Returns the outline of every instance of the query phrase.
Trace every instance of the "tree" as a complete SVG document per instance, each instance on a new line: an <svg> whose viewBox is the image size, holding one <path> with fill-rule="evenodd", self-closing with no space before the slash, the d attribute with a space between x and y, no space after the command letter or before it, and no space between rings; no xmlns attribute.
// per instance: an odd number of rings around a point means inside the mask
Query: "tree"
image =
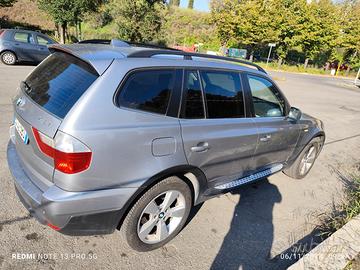
<svg viewBox="0 0 360 270"><path fill-rule="evenodd" d="M247 47L250 51L251 59L256 49L265 46L270 42L277 40L279 34L275 24L276 20L272 19L274 15L273 2L277 0L267 0L266 3L262 0L247 0L243 1L237 0L216 0L211 2L212 20L217 25L217 32L222 42L228 45L237 46L241 45Z"/></svg>
<svg viewBox="0 0 360 270"><path fill-rule="evenodd" d="M336 46L344 49L344 55L339 56L338 50L333 51L333 56L335 59L342 58L350 64L354 66L360 66L360 2L355 0L346 0L340 8L341 17L339 23L341 26L340 33L342 34L340 35ZM347 72L349 72L350 66L349 64Z"/></svg>
<svg viewBox="0 0 360 270"><path fill-rule="evenodd" d="M191 9L195 8L194 7L194 0L189 0L188 4L188 8Z"/></svg>
<svg viewBox="0 0 360 270"><path fill-rule="evenodd" d="M65 37L67 28L70 23L78 24L82 20L85 13L89 11L95 11L102 1L100 0L38 0L38 4L39 8L43 10L49 14L53 19L58 28L60 39L60 43L65 43Z"/></svg>
<svg viewBox="0 0 360 270"><path fill-rule="evenodd" d="M11 7L14 3L15 2L17 1L15 0L0 0L0 7Z"/></svg>
<svg viewBox="0 0 360 270"><path fill-rule="evenodd" d="M214 35L215 27L210 21L211 16L208 12L203 12L191 9L174 8L169 10L166 10L162 17L164 21L162 27L162 35L168 45L181 45L192 46L198 43L203 43L200 49L218 50L220 43L217 36Z"/></svg>
<svg viewBox="0 0 360 270"><path fill-rule="evenodd" d="M120 38L134 42L147 42L155 40L160 37L159 36L162 24L162 18L161 16L162 12L165 8L165 0L114 0L111 4L112 8L112 15L118 27L118 35Z"/></svg>
<svg viewBox="0 0 360 270"><path fill-rule="evenodd" d="M305 59L304 68L307 67L309 59L314 58L316 54L320 53L321 51L330 50L336 45L336 41L338 37L339 30L337 22L338 14L336 9L330 0L320 0L306 5L304 17L302 15L302 22L299 30L298 41L305 55L306 61Z"/></svg>

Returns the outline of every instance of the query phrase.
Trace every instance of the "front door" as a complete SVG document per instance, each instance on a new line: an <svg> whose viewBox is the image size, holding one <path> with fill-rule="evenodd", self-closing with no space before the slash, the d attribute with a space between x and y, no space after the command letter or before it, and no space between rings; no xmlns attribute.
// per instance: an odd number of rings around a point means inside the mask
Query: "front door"
<svg viewBox="0 0 360 270"><path fill-rule="evenodd" d="M39 34L36 35L37 46L37 50L38 50L37 54L37 58L39 62L44 60L50 53L47 46L51 44L52 44L51 40L46 38L47 37L42 36Z"/></svg>
<svg viewBox="0 0 360 270"><path fill-rule="evenodd" d="M282 94L272 82L266 78L254 75L247 75L248 84L250 89L253 103L254 121L258 129L259 136L258 145L253 161L253 166L260 170L261 168L273 166L277 164L284 164L292 153L293 152L298 140L300 132L299 125L295 122L287 117L286 101Z"/></svg>
<svg viewBox="0 0 360 270"><path fill-rule="evenodd" d="M183 100L180 121L185 153L188 160L189 164L200 168L205 174L208 180L214 184L222 183L241 178L245 174L253 169L250 165L252 157L255 152L257 141L257 129L252 119L246 117L244 98L240 76L237 72L213 70L186 70L184 78Z"/></svg>

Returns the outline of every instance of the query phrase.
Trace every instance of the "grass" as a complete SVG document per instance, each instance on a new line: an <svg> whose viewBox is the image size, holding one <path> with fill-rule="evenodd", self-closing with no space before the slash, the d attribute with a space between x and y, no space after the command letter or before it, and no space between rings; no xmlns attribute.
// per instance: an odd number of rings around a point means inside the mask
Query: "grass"
<svg viewBox="0 0 360 270"><path fill-rule="evenodd" d="M360 214L360 177L354 177L353 180L347 178L342 175L339 175L344 185L345 189L345 195L343 201L338 205L333 207L333 209L330 214L327 214L322 217L323 220L322 225L319 226L319 235L323 239L327 238L342 227L349 221L353 218Z"/></svg>
<svg viewBox="0 0 360 270"><path fill-rule="evenodd" d="M291 65L283 64L279 67L277 63L271 62L269 63L267 67L266 67L266 63L262 62L256 63L264 68L265 68L272 70L278 70L290 72L303 73L313 74L324 75L331 75L329 70L325 70L321 68L308 67L305 69L303 65ZM349 74L346 74L346 71L339 71L337 75L338 76L355 77L357 71L350 71Z"/></svg>

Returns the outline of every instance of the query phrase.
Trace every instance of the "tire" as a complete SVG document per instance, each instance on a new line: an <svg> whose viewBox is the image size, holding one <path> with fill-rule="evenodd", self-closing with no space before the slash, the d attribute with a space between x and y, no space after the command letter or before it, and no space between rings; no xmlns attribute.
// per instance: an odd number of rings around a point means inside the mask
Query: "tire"
<svg viewBox="0 0 360 270"><path fill-rule="evenodd" d="M163 180L156 184L143 194L137 202L133 206L127 215L121 227L120 232L122 236L130 247L137 251L143 252L156 249L164 245L176 236L180 232L187 220L192 206L192 194L191 190L187 184L179 178L173 176Z"/></svg>
<svg viewBox="0 0 360 270"><path fill-rule="evenodd" d="M301 179L305 177L310 171L314 164L316 159L320 152L323 144L323 138L321 137L317 137L315 138L314 138L307 144L299 155L294 162L290 167L285 169L283 172L288 176L295 179ZM305 161L306 165L303 165Z"/></svg>
<svg viewBox="0 0 360 270"><path fill-rule="evenodd" d="M1 59L2 63L4 63L6 65L14 65L16 62L17 58L15 54L13 52L9 51L5 51L1 53Z"/></svg>

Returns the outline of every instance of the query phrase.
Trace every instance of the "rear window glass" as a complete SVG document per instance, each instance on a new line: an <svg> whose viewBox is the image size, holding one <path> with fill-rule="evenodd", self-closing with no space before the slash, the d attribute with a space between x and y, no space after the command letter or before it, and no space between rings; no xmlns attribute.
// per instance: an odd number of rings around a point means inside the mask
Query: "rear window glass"
<svg viewBox="0 0 360 270"><path fill-rule="evenodd" d="M23 85L23 89L32 100L53 114L61 118L64 118L68 112L82 95L97 78L99 76L95 70L87 63L75 57L65 53L60 52L56 52L42 62L28 77Z"/></svg>
<svg viewBox="0 0 360 270"><path fill-rule="evenodd" d="M14 35L14 39L17 41L27 43L34 43L32 35L28 33L20 32L16 32Z"/></svg>

